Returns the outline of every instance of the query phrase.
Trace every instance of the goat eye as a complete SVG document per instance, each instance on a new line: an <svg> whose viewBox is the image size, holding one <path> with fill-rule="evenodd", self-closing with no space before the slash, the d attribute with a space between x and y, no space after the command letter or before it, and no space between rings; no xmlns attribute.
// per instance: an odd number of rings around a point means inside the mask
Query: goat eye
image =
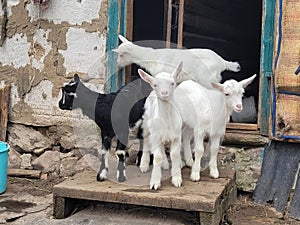
<svg viewBox="0 0 300 225"><path fill-rule="evenodd" d="M157 84L154 84L153 87L156 88L157 86Z"/></svg>
<svg viewBox="0 0 300 225"><path fill-rule="evenodd" d="M225 93L225 96L230 96L230 94L229 93Z"/></svg>
<svg viewBox="0 0 300 225"><path fill-rule="evenodd" d="M171 85L174 86L174 82L172 82Z"/></svg>

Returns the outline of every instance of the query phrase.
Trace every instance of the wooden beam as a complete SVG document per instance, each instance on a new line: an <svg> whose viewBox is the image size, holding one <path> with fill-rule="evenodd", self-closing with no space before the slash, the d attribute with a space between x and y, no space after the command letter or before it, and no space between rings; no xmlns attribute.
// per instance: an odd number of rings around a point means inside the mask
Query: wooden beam
<svg viewBox="0 0 300 225"><path fill-rule="evenodd" d="M261 45L260 71L261 76L260 79L260 87L259 96L261 96L259 103L259 116L260 130L262 134L267 135L269 134L269 129L271 129L271 123L269 123L269 119L271 114L271 81L273 66L273 58L274 36L274 23L275 17L276 1L263 0L262 30Z"/></svg>
<svg viewBox="0 0 300 225"><path fill-rule="evenodd" d="M239 123L228 123L226 128L229 129L245 130L250 130L254 131L258 130L258 128L257 124L253 124Z"/></svg>
<svg viewBox="0 0 300 225"><path fill-rule="evenodd" d="M127 0L126 11L126 37L128 40L133 41L133 0ZM125 84L129 83L131 80L131 75L132 71L131 69L131 65L125 67Z"/></svg>
<svg viewBox="0 0 300 225"><path fill-rule="evenodd" d="M106 47L107 51L107 83L105 86L105 91L109 93L112 92L116 91L118 89L117 84L117 78L118 72L117 74L116 54L114 54L111 50L117 48L118 44L119 12L119 2L116 0L109 0L108 3L108 22Z"/></svg>
<svg viewBox="0 0 300 225"><path fill-rule="evenodd" d="M171 40L171 36L172 20L172 0L168 0L167 15L167 23L166 25L167 29L166 36L166 48L170 48Z"/></svg>
<svg viewBox="0 0 300 225"><path fill-rule="evenodd" d="M180 0L179 4L179 8L178 23L178 37L177 35L178 39L177 40L178 48L182 48L183 42L183 31L184 15L184 0Z"/></svg>
<svg viewBox="0 0 300 225"><path fill-rule="evenodd" d="M39 170L33 170L17 169L8 169L7 174L8 172L8 176L15 177L21 177L26 178L24 177L29 178L40 179L41 175L41 171Z"/></svg>
<svg viewBox="0 0 300 225"><path fill-rule="evenodd" d="M270 142L269 138L261 135L256 131L244 131L238 130L240 131L232 130L227 130L224 138L222 142L222 145L226 145L245 146L263 146Z"/></svg>
<svg viewBox="0 0 300 225"><path fill-rule="evenodd" d="M10 86L8 85L3 88L0 89L0 141L6 142L6 136L8 117L9 98L10 92Z"/></svg>

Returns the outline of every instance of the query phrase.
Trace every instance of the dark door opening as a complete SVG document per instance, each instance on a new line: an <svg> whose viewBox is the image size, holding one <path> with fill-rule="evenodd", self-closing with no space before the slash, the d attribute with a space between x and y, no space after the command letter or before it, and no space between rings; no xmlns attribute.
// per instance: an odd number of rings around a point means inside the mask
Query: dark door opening
<svg viewBox="0 0 300 225"><path fill-rule="evenodd" d="M164 41L166 33L165 16L166 11L165 6L165 0L153 0L149 1L141 0L134 0L133 5L133 29L132 40L135 42L146 40L155 40ZM131 71L131 80L134 80L140 77L137 72L137 70L139 67L133 63ZM147 46L147 42L140 42L143 46ZM149 43L149 47L152 47L151 43ZM164 45L160 47L165 47Z"/></svg>
<svg viewBox="0 0 300 225"><path fill-rule="evenodd" d="M244 105L243 116L234 115L237 118L232 118L232 122L247 123L257 123L258 111L259 85L260 59L261 32L262 12L262 0L245 1L241 0L220 0L216 1L206 0L184 0L184 7L182 39L184 48L207 48L211 49L220 55L225 59L231 61L238 61L242 68L240 72L236 73L226 71L222 73L223 81L230 79L242 80L254 74L258 75L252 84L246 89L245 98L250 105ZM134 0L133 13L133 41L148 40L166 40L167 20L166 22L167 12L168 0L154 0L150 1L140 0ZM172 0L172 32L171 41L177 40L178 16L178 10L179 0ZM132 67L132 80L137 77L137 69Z"/></svg>

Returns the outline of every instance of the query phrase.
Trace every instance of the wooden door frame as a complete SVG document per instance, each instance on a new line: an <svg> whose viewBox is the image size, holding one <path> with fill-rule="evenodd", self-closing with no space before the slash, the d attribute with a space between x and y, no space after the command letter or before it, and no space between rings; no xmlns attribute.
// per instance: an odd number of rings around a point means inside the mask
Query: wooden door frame
<svg viewBox="0 0 300 225"><path fill-rule="evenodd" d="M236 129L259 130L262 135L269 136L270 124L271 98L271 84L274 43L274 28L275 16L276 2L272 0L262 0L263 7L262 14L261 46L260 65L260 76L259 95L258 118L257 124L235 124L229 125L229 129ZM118 46L118 33L121 32L130 40L132 40L133 30L133 0L109 0L108 17L108 26L107 51ZM180 0L178 22L178 38L177 43L178 47L182 47L183 41L183 31L184 9L184 0ZM168 12L166 39L167 47L170 47L171 33L171 23L170 23L172 14L172 0L168 0L168 7L170 10ZM120 82L120 79L116 74L110 78L110 91L114 91ZM122 82L128 83L130 80L130 75L131 71L130 67L126 67L126 72L125 81L121 79ZM109 67L108 65L108 72L110 72L111 68L114 68L115 60L112 56L108 55L108 58L111 62ZM123 14L119 15L120 8Z"/></svg>

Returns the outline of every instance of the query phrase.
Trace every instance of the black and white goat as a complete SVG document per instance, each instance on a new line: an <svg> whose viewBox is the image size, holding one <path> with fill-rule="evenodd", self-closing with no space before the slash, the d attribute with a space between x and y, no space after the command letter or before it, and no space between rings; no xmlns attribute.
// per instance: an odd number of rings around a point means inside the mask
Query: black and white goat
<svg viewBox="0 0 300 225"><path fill-rule="evenodd" d="M78 108L82 110L83 114L87 115L90 119L94 120L101 130L102 145L101 164L100 169L97 175L97 180L100 181L107 179L108 165L108 150L110 150L112 140L115 136L117 139L116 153L118 157L117 179L120 183L126 180L125 162L126 154L126 148L128 143L129 129L135 126L138 126L137 138L142 140L142 133L140 119L143 117L145 100L152 90L149 84L139 79L126 85L116 92L108 94L101 94L91 90L88 88L80 81L79 77L76 73L74 76L74 80L62 87L62 97L59 102L59 108L63 110L72 110Z"/></svg>

